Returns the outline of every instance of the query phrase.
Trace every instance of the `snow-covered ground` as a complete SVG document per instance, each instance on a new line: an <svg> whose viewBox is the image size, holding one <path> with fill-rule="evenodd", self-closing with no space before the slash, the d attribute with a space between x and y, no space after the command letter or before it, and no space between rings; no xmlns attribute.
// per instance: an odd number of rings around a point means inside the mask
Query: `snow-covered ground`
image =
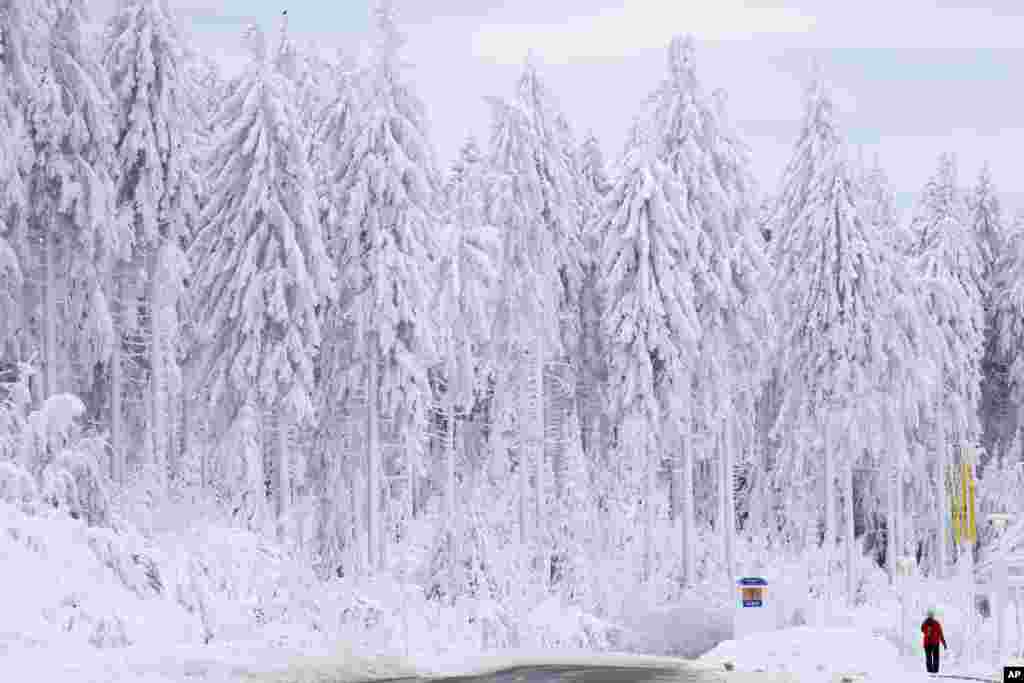
<svg viewBox="0 0 1024 683"><path fill-rule="evenodd" d="M0 562L5 580L0 583L0 654L6 671L18 672L17 680L88 683L142 681L150 683L265 681L347 681L419 674L444 675L479 673L535 664L673 667L698 654L696 665L724 672L729 663L728 680L830 682L841 680L908 681L925 678L912 616L908 615L908 651L901 657L895 636L898 602L879 587L867 605L851 612L835 608L825 622L812 608L809 621L829 627L800 626L733 640L728 610L696 601L622 615L620 648L666 656L605 653L530 645L484 653L439 642L437 626L425 616L426 607L412 600L408 625L385 605L390 588L384 583L322 584L271 540L219 524L191 524L183 511L169 507L146 536L116 521L111 528L91 527L64 514L0 503ZM925 604L938 607L952 649L943 656L943 671L998 679L996 667L980 655L970 667L952 655L962 646L963 622L954 602L943 600L955 586L924 589L907 606L912 613ZM552 601L536 606L530 618L545 625L554 643L563 630L566 643L583 616ZM976 635L979 656L991 638L988 623Z"/></svg>
<svg viewBox="0 0 1024 683"><path fill-rule="evenodd" d="M126 526L119 529L95 528L61 514L27 514L13 504L0 503L0 650L5 680L90 683L129 681L239 681L290 670L324 674L323 679L339 681L410 674L413 670L392 653L368 650L363 639L368 636L386 641L388 630L366 625L378 617L357 595L327 592L302 566L283 557L279 548L250 533L215 525L182 528L145 537Z"/></svg>
<svg viewBox="0 0 1024 683"><path fill-rule="evenodd" d="M729 668L738 672L790 673L799 683L836 683L845 679L852 681L903 682L934 680L925 672L923 655L900 654L896 646L876 630L872 630L867 620L862 620L859 625L843 628L798 627L751 635L740 639L723 642L698 659L701 663L719 669ZM941 673L974 677L1002 681L1001 669L983 661L969 666L949 661L948 652L944 652ZM1009 660L1003 664L1017 664L1020 660Z"/></svg>

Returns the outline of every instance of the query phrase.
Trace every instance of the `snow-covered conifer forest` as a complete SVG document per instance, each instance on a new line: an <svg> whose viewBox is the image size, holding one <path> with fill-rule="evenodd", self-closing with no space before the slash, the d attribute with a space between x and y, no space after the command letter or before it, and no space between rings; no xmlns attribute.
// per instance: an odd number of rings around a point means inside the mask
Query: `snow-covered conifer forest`
<svg viewBox="0 0 1024 683"><path fill-rule="evenodd" d="M800 132L776 187L757 187L723 92L703 79L693 39L672 40L655 90L639 103L626 150L610 150L563 113L539 63L529 59L491 106L490 136L466 140L449 169L439 165L425 108L406 67L400 5L383 0L373 8L375 35L367 57L329 59L298 44L284 23L245 32L249 64L230 78L191 45L170 0L125 0L99 33L91 32L86 0L0 0L0 505L5 531L0 543L0 655L53 643L83 651L261 642L305 652L332 643L413 658L531 646L652 650L639 625L660 608L730 604L737 575L804 575L806 593L855 609L882 598L904 556L933 582L953 576L963 550L954 543L945 474L967 448L977 455L978 561L993 537L985 513L1021 513L1024 385L1024 218L1000 211L999 178L958 176L956 158L940 151L911 211L899 212L881 160L866 165L848 147L824 72L806 83ZM661 648L694 657L729 635L713 618L685 646Z"/></svg>

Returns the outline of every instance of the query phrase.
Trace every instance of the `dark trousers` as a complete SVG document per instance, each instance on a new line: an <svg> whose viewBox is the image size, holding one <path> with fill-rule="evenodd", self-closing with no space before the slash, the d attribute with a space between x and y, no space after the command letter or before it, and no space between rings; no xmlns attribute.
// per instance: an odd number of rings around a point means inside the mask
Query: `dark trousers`
<svg viewBox="0 0 1024 683"><path fill-rule="evenodd" d="M926 664L927 672L932 673L939 673L939 662L940 660L939 645L926 645L924 647L926 658Z"/></svg>

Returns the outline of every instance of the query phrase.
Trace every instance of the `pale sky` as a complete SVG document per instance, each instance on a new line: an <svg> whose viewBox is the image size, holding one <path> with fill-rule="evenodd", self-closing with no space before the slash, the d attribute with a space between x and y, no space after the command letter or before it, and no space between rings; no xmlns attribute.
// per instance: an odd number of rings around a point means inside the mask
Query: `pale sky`
<svg viewBox="0 0 1024 683"><path fill-rule="evenodd" d="M490 113L483 96L509 96L528 50L536 53L543 78L556 93L579 138L593 129L609 158L617 156L639 104L665 74L665 49L673 34L691 33L697 40L698 73L706 89L724 88L729 96L729 111L752 152L753 168L764 192L773 192L797 134L803 82L816 58L832 84L842 127L850 143L870 161L877 153L904 205L921 189L943 151L957 154L962 182L973 181L982 162L988 161L1008 207L1024 206L1024 186L1017 181L1019 152L1024 149L1024 102L1013 76L1024 68L1024 3L1019 0L826 0L394 0L408 38L409 77L427 108L434 146L444 168L470 132L486 144ZM282 8L288 10L291 31L297 40L358 53L369 36L371 3L367 0L224 0L215 9L201 0L168 0L198 47L233 70L241 58L241 33L250 22L275 32ZM99 19L114 0L95 0Z"/></svg>

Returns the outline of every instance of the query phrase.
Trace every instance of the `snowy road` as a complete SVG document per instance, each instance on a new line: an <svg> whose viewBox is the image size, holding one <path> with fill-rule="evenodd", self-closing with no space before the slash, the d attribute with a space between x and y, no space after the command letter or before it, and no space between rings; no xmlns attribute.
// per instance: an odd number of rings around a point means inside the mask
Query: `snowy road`
<svg viewBox="0 0 1024 683"><path fill-rule="evenodd" d="M478 675L433 679L396 679L391 683L421 683L425 680L458 683L711 683L727 680L722 676L704 670L673 668L660 669L648 667L596 666L537 665L511 668L501 671Z"/></svg>

